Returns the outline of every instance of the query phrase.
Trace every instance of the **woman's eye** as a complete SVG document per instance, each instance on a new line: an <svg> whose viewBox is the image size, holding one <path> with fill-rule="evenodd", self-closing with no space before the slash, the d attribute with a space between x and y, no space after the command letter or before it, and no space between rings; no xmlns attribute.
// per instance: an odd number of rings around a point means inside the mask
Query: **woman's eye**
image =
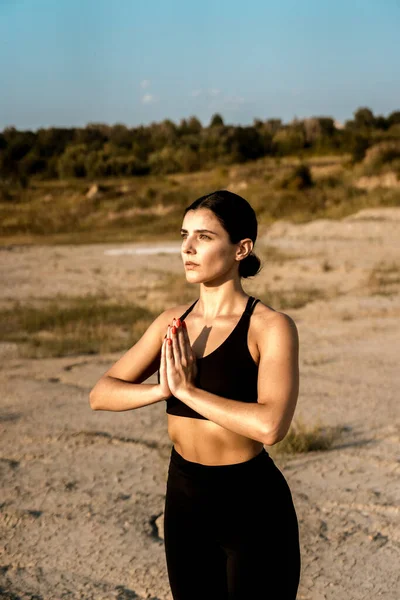
<svg viewBox="0 0 400 600"><path fill-rule="evenodd" d="M210 237L204 234L200 234L200 236L198 237L202 238L211 239ZM181 238L184 239L186 236L186 234L181 234Z"/></svg>

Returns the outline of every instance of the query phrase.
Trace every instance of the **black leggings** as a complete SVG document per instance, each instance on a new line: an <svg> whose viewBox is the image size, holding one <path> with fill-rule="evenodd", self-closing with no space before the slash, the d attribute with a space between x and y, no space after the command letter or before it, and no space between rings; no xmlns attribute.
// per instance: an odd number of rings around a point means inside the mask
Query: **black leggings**
<svg viewBox="0 0 400 600"><path fill-rule="evenodd" d="M265 600L295 600L300 576L300 550L298 522L290 490L285 478L265 449L248 461L235 464L209 466L186 460L173 447L169 465L164 516L164 539L169 580L174 600Z"/></svg>

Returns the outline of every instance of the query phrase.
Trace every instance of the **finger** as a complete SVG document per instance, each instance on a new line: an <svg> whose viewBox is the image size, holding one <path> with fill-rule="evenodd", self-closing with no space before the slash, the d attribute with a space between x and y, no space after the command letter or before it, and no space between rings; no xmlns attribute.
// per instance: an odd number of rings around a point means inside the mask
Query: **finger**
<svg viewBox="0 0 400 600"><path fill-rule="evenodd" d="M167 339L166 342L166 358L167 360L174 359L173 350L173 341L171 336L171 338L168 339L172 342L171 344ZM172 336L172 334L170 335Z"/></svg>
<svg viewBox="0 0 400 600"><path fill-rule="evenodd" d="M167 337L166 348L166 355L169 359L172 355L173 357L173 349L172 351L173 345L173 338L172 329L173 325L169 324L168 327ZM170 343L169 341L168 343L168 339L172 342ZM171 352L168 351L171 349Z"/></svg>
<svg viewBox="0 0 400 600"><path fill-rule="evenodd" d="M183 335L185 341L186 351L188 356L194 358L194 354L192 350L190 340L189 338L187 329L184 327L182 327Z"/></svg>
<svg viewBox="0 0 400 600"><path fill-rule="evenodd" d="M179 340L178 327L177 329L175 325L175 333L173 333L173 331L174 327L171 328L172 349L174 357L178 360L180 360L181 353L179 345Z"/></svg>
<svg viewBox="0 0 400 600"><path fill-rule="evenodd" d="M190 342L187 330L187 328L182 325L183 338L184 338L186 345L187 343L190 347Z"/></svg>
<svg viewBox="0 0 400 600"><path fill-rule="evenodd" d="M181 361L182 359L183 358L187 358L188 354L187 343L185 336L184 329L185 328L180 325L178 329L177 330L177 339L178 339L181 356Z"/></svg>
<svg viewBox="0 0 400 600"><path fill-rule="evenodd" d="M160 366L165 369L166 365L166 356L165 347L167 343L167 338L165 337L163 341L161 349L161 353Z"/></svg>

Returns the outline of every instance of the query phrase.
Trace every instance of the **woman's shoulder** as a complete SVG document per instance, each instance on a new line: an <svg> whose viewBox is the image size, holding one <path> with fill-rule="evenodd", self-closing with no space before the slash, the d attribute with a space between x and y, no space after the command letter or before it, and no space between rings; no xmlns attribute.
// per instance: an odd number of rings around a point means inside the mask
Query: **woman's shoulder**
<svg viewBox="0 0 400 600"><path fill-rule="evenodd" d="M163 313L164 317L167 321L172 323L172 319L176 318L177 319L182 317L185 313L192 305L197 299L194 299L188 303L180 304L175 305L166 309Z"/></svg>
<svg viewBox="0 0 400 600"><path fill-rule="evenodd" d="M176 318L176 319L180 318L191 305L194 301L194 299L191 303L179 304L168 307L160 311L147 330L157 330L158 334L160 336L161 344L164 337L169 324L173 325L172 324L173 319Z"/></svg>
<svg viewBox="0 0 400 600"><path fill-rule="evenodd" d="M257 323L257 328L260 332L266 329L275 329L284 331L291 330L297 335L297 327L292 317L285 313L277 310L270 306L264 303L260 299L255 306L253 312L255 319L254 319Z"/></svg>

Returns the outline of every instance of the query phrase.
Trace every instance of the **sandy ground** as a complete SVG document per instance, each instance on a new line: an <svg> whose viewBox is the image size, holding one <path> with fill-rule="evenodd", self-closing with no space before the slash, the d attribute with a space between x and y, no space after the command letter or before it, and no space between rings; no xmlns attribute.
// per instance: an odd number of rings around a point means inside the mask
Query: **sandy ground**
<svg viewBox="0 0 400 600"><path fill-rule="evenodd" d="M341 426L343 434L331 450L274 459L290 485L299 519L302 550L302 570L298 600L359 600L376 598L399 599L400 530L399 525L400 488L399 403L400 375L400 209L369 209L340 221L321 220L299 226L280 221L261 233L255 247L272 246L292 256L290 260L268 263L254 281L243 281L246 293L262 296L266 287L282 291L300 287L317 287L327 296L302 308L286 310L297 322L301 343L301 389L295 417ZM123 353L35 360L18 358L14 344L0 344L1 502L1 536L0 597L12 599L136 599L171 600L167 576L162 535L163 506L170 448L164 402L126 413L91 412L87 395L98 378ZM72 296L109 290L117 297L140 300L144 275L148 286L156 285L157 269L182 274L179 245L170 243L162 254L145 254L145 244L32 247L15 246L1 249L0 306L9 306L14 299L32 303L38 298L51 298L59 292ZM397 266L387 284L370 279L372 271L381 265Z"/></svg>

